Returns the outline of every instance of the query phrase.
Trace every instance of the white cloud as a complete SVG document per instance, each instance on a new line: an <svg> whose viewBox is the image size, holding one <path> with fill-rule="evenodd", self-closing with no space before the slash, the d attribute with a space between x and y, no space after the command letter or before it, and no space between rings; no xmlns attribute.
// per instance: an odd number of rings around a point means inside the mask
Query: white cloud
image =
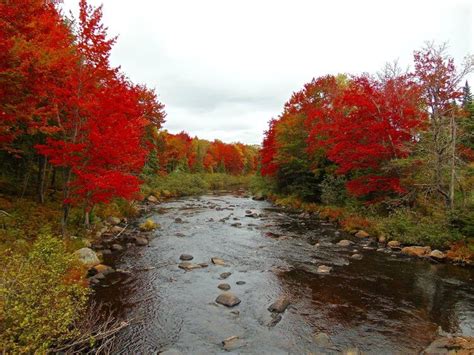
<svg viewBox="0 0 474 355"><path fill-rule="evenodd" d="M473 6L470 1L435 1L431 0L391 1L317 1L289 0L285 1L245 0L234 1L216 0L137 0L133 2L122 0L104 0L104 20L111 34L120 34L112 55L112 62L121 67L133 80L155 87L168 112L166 128L174 132L184 130L204 138L219 138L225 141L242 141L248 143L260 143L268 119L279 114L285 101L314 76L342 72L357 73L378 71L385 62L398 58L403 65L410 64L413 50L420 48L426 40L449 41L452 56L459 60L473 51ZM78 0L64 0L65 9L76 9ZM95 0L91 4L101 3Z"/></svg>

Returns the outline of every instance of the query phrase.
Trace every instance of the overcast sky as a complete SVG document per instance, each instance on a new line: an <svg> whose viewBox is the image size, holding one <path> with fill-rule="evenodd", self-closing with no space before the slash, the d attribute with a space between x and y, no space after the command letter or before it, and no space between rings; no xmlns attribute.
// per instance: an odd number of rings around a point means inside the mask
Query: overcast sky
<svg viewBox="0 0 474 355"><path fill-rule="evenodd" d="M425 41L449 42L450 52L459 63L465 55L473 53L473 28L474 8L470 0L353 1L249 0L167 0L89 0L92 5L104 4L104 21L112 35L119 35L118 41L112 52L112 65L119 65L132 80L155 88L168 113L165 128L174 133L182 130L206 139L218 138L227 142L260 143L269 118L278 116L292 92L298 90L313 77L326 74L376 72L387 62L396 59L405 66L411 63L413 50L420 48ZM64 9L76 12L78 0L64 0Z"/></svg>

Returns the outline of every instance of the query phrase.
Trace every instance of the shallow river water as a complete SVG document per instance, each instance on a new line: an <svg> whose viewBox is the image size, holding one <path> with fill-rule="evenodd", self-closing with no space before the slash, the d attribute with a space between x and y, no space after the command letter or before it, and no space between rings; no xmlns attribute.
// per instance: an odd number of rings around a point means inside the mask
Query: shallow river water
<svg viewBox="0 0 474 355"><path fill-rule="evenodd" d="M423 260L414 260L389 251L379 251L341 232L332 224L314 219L306 219L265 202L230 194L178 199L158 205L150 217L161 225L148 247L130 247L120 254L106 257L106 262L113 266L130 272L105 287L96 287L96 298L107 303L122 317L131 321L131 325L118 335L120 353L126 354L151 354L175 348L185 354L206 354L227 353L221 342L230 336L239 336L239 343L230 353L256 354L291 354L334 353L355 347L364 352L381 354L417 353L428 345L437 335L439 326L445 332L474 336L474 270L446 264L436 264ZM282 294L288 295L292 302L276 325L271 326L272 316L266 308ZM216 287L223 282L230 284L232 293L241 299L241 304L231 308L216 304L215 299L222 291ZM208 267L187 271L178 268L180 254L192 254L194 263L209 263ZM315 341L314 336L322 331L331 338L331 346ZM352 239L356 244L346 248L335 245L340 239ZM330 274L317 274L319 264L332 267ZM213 265L210 260L213 256L224 259L227 266ZM355 251L363 256L362 260L351 259ZM225 281L219 275L224 272L233 273ZM236 281L245 281L244 285L237 285Z"/></svg>

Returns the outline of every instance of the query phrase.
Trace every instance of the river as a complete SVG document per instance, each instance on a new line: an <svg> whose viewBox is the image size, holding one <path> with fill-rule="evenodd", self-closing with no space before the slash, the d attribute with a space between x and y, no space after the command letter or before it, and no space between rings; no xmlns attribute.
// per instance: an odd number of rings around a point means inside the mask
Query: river
<svg viewBox="0 0 474 355"><path fill-rule="evenodd" d="M96 288L95 298L110 305L117 315L131 321L131 325L118 335L118 352L125 354L150 354L175 348L185 354L206 354L227 353L221 341L232 336L240 337L229 349L231 353L258 354L289 354L332 353L352 348L371 353L385 354L398 353L417 353L428 345L437 335L439 326L445 332L474 336L474 269L408 258L390 250L376 251L377 247L341 232L331 223L301 216L273 206L267 202L232 194L224 194L177 199L157 205L150 217L160 225L148 247L131 246L121 253L107 256L105 262L128 273L110 278ZM242 301L232 309L219 305L214 300L223 292L216 287L221 283L229 283L230 291ZM280 295L287 295L291 302L278 323L267 309ZM192 254L194 263L208 263L208 267L187 271L178 268L180 254ZM356 243L347 248L336 245L340 239L351 239ZM322 264L333 268L329 274L319 274L316 269ZM213 265L211 257L223 258L227 266ZM321 334L315 339L317 333L328 334L330 341L321 341ZM229 271L231 276L223 281L219 275ZM355 252L363 256L361 260L350 258Z"/></svg>

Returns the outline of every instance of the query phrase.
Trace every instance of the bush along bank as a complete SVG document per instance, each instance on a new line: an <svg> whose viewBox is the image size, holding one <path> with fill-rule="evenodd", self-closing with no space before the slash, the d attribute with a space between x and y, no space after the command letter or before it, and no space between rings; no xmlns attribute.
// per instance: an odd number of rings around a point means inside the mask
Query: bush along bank
<svg viewBox="0 0 474 355"><path fill-rule="evenodd" d="M345 232L352 235L353 239L364 244L367 249L375 249L380 252L397 252L412 257L421 258L435 262L450 262L454 264L465 266L474 266L474 241L470 239L464 240L441 242L442 238L429 239L423 236L411 235L425 228L428 232L434 230L439 234L442 227L434 222L419 220L415 227L408 227L404 229L404 234L395 234L400 230L392 226L402 222L399 221L400 216L392 216L382 217L374 215L366 215L355 210L338 206L332 206L309 202L305 202L300 198L293 196L285 196L273 193L264 193L254 190L254 200L267 200L277 206L299 213L301 219L314 218L325 220L336 224ZM341 239L343 245L345 240Z"/></svg>

